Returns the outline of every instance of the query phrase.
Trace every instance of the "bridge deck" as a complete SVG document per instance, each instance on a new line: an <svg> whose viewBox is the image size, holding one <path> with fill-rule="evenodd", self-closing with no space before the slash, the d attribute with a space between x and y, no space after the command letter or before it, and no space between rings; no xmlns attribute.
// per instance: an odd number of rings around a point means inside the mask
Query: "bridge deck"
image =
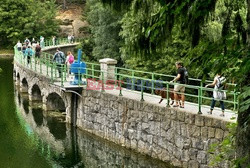
<svg viewBox="0 0 250 168"><path fill-rule="evenodd" d="M201 115L203 115L214 118L220 118L220 119L225 121L236 122L236 119L237 116L235 112L228 110L225 111L225 117L218 116L221 114L221 109L216 107L215 108L212 115L206 113L209 111L210 107L206 105L202 105L202 109L201 110L203 114ZM165 98L159 105L160 96L156 95L152 95L147 93L144 93L144 102L160 106L161 107L167 106L166 105L167 101ZM124 97L135 100L140 100L141 98L141 93L138 91L133 91L123 88L122 89L122 93L123 97ZM185 107L184 109L176 107L174 107L170 106L173 108L178 108L178 110L185 112L192 113L194 113L193 114L198 112L198 105L194 103L189 102L185 102ZM115 89L111 90L105 90L105 92L110 94L118 96L120 91ZM81 87L84 89L86 89L86 85L82 86L71 85L69 82L65 82L64 85L64 87ZM54 84L60 87L61 83L59 82L55 82ZM235 119L231 119L234 118L236 118Z"/></svg>
<svg viewBox="0 0 250 168"><path fill-rule="evenodd" d="M223 120L234 122L237 120L235 119L230 119L232 118L236 118L238 114L235 114L235 112L228 110L225 111L225 117L222 117L218 116L222 113L220 108L215 108L212 115L207 114L207 111L209 111L210 107L206 105L202 105L201 111L203 114L201 115L209 116L215 118L219 118ZM40 74L49 78L51 77L51 68L48 68L44 65L37 64L35 69L35 63L34 59L32 59L30 65L24 65L27 67L32 67L32 68L36 73L40 73ZM158 103L160 99L160 96L148 94L149 93L144 93L144 102L160 106L162 107L166 106L166 99L162 101L161 105ZM123 96L124 97L136 100L140 100L141 98L141 93L138 91L133 91L122 88L122 92ZM198 111L198 105L194 103L189 102L185 102L185 109L177 108L181 111L191 113L197 113ZM63 84L63 85L62 89L71 90L77 90L77 88L85 88L86 90L86 86L82 86L72 85L69 83L70 79L68 76L66 80ZM112 90L105 90L105 92L111 94L115 95L119 95L119 90L114 89ZM61 87L61 85L60 78L55 78L53 83L59 87ZM58 72L56 70L56 76L58 76ZM48 49L46 46L45 50ZM53 47L57 47L59 46L55 46ZM175 108L177 107L172 107Z"/></svg>

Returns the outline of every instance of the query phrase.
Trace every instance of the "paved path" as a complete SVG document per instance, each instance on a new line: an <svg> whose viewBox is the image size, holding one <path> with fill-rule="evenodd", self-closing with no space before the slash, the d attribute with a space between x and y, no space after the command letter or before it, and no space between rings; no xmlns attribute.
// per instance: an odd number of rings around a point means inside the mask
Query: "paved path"
<svg viewBox="0 0 250 168"><path fill-rule="evenodd" d="M237 120L235 119L230 119L232 118L236 118L238 114L235 114L235 112L228 110L225 111L225 117L220 117L221 112L220 108L215 108L212 115L207 114L207 111L209 111L209 106L205 105L202 105L202 109L201 110L203 114L201 115L203 115L215 118L219 118L223 120L228 121L234 122ZM51 78L51 68L44 65L37 64L35 70L35 62L33 58L30 65L25 64L27 65L24 66L32 67L32 70L45 76L49 78ZM144 93L144 102L156 105L161 106L161 107L166 106L167 100L163 100L161 104L158 103L160 99L160 96L148 94L149 93ZM124 97L140 101L141 99L141 92L137 91L128 90L124 88L122 88L122 92L123 96ZM183 109L176 107L171 107L173 108L177 108L181 111L191 113L197 113L198 111L198 104L193 103L189 102L185 102L185 108ZM71 85L69 81L73 79L69 77L67 77L65 82L63 88L68 87L79 87L75 85ZM57 70L55 74L56 78L54 78L54 85L56 85L59 87L61 87L60 77L59 79ZM114 95L119 95L119 90L114 89L112 90L105 90L105 92ZM65 45L53 46L54 47L61 47L66 45L64 44ZM46 47L42 50L46 50L49 48L53 48L51 47ZM85 86L79 86L85 88L86 88L86 84Z"/></svg>

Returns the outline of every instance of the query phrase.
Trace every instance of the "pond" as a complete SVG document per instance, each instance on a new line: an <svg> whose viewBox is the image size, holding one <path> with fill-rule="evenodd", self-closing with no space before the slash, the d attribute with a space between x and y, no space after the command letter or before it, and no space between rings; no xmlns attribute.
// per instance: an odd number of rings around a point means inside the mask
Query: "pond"
<svg viewBox="0 0 250 168"><path fill-rule="evenodd" d="M168 164L137 153L119 146L88 133L73 127L65 122L65 113L54 111L45 111L42 107L42 102L36 101L29 101L27 93L22 93L19 91L19 87L14 85L13 76L13 59L0 59L0 67L2 71L0 75L0 155L0 163L1 167L8 167L33 168L34 166L38 168L49 167L79 167L90 168L101 167L106 168L121 167L170 168Z"/></svg>

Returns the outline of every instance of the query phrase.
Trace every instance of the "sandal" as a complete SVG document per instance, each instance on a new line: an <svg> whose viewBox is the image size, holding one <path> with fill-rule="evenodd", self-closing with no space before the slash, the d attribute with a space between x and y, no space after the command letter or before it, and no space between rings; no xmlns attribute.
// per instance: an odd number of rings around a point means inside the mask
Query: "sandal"
<svg viewBox="0 0 250 168"><path fill-rule="evenodd" d="M222 117L224 117L226 115L223 113L219 115Z"/></svg>
<svg viewBox="0 0 250 168"><path fill-rule="evenodd" d="M173 105L173 107L179 107L179 105Z"/></svg>

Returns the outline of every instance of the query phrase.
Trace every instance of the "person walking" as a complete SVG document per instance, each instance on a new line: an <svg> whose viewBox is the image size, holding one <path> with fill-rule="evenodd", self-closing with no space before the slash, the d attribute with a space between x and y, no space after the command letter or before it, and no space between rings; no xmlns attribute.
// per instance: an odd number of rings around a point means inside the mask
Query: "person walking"
<svg viewBox="0 0 250 168"><path fill-rule="evenodd" d="M40 44L41 48L44 48L45 47L45 43L44 40L45 40L43 36L40 36Z"/></svg>
<svg viewBox="0 0 250 168"><path fill-rule="evenodd" d="M26 37L25 41L24 42L26 46L29 46L30 44L30 40Z"/></svg>
<svg viewBox="0 0 250 168"><path fill-rule="evenodd" d="M66 60L65 64L67 65L67 74L69 75L71 73L70 70L71 65L74 61L74 57L70 51L68 51L67 54Z"/></svg>
<svg viewBox="0 0 250 168"><path fill-rule="evenodd" d="M171 84L173 82L179 83L175 85L174 86L174 91L175 105L173 105L173 107L177 107L184 108L185 94L184 95L185 90L185 86L183 86L184 83L185 85L185 76L186 70L183 66L182 62L179 61L175 63L177 70L177 75L171 82L170 80ZM178 94L182 95L181 96L181 102L179 105L179 98ZM180 83L181 85L179 85ZM181 93L178 93L179 92Z"/></svg>
<svg viewBox="0 0 250 168"><path fill-rule="evenodd" d="M20 51L22 50L22 43L19 41L21 40L19 40L16 45L17 46L17 50Z"/></svg>
<svg viewBox="0 0 250 168"><path fill-rule="evenodd" d="M52 45L55 46L56 44L56 36L52 36Z"/></svg>
<svg viewBox="0 0 250 168"><path fill-rule="evenodd" d="M28 46L25 51L25 54L27 58L27 63L29 64L31 60L31 58L33 55L33 51L31 47L32 46Z"/></svg>
<svg viewBox="0 0 250 168"><path fill-rule="evenodd" d="M40 44L38 43L35 48L35 57L38 59L40 59L41 49ZM39 61L39 63L40 63L40 62Z"/></svg>
<svg viewBox="0 0 250 168"><path fill-rule="evenodd" d="M210 111L208 111L208 114L212 114L212 112L215 106L216 102L216 100L219 100L221 106L222 114L221 112L220 116L223 117L225 116L224 112L225 110L224 103L223 99L226 99L226 93L223 91L225 82L226 80L225 76L224 78L219 72L215 77L213 83L207 84L205 87L205 88L213 86L214 88L213 93L213 97L210 108Z"/></svg>
<svg viewBox="0 0 250 168"><path fill-rule="evenodd" d="M57 48L57 50L53 57L53 60L56 64L58 70L59 76L60 77L61 77L61 73L63 66L63 65L65 62L65 54L59 49L61 48Z"/></svg>

